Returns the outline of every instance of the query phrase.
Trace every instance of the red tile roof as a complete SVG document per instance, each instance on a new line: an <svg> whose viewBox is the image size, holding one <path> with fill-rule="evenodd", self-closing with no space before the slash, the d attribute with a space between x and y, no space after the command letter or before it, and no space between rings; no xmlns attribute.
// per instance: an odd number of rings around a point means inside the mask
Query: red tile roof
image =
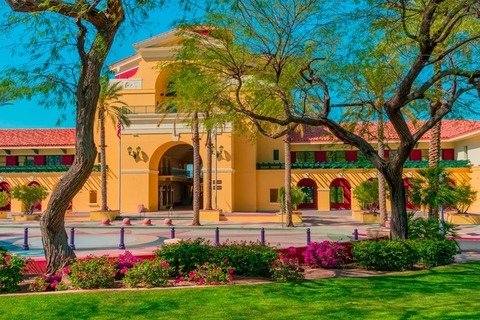
<svg viewBox="0 0 480 320"><path fill-rule="evenodd" d="M476 133L480 133L480 121L472 120L443 120L442 124L441 141L450 141ZM325 127L317 127L303 126L303 132L297 130L292 136L292 142L301 143L310 142L329 143L340 142L340 140L332 135ZM355 132L370 141L376 141L378 123L374 122L360 122L355 125ZM385 122L384 127L385 140L388 142L394 142L399 140L397 135L394 130L391 122ZM410 132L414 132L416 127L417 129L426 122L424 121L418 121L417 123L407 122ZM430 130L419 140L422 141L429 141L430 137Z"/></svg>
<svg viewBox="0 0 480 320"><path fill-rule="evenodd" d="M55 129L12 129L0 130L0 148L26 148L55 147L75 147L75 140L76 130L71 128L57 128Z"/></svg>

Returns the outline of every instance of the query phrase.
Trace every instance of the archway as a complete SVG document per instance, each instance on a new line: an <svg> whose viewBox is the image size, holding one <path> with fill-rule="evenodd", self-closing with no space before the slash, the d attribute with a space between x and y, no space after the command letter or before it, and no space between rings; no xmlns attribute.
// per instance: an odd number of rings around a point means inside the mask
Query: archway
<svg viewBox="0 0 480 320"><path fill-rule="evenodd" d="M177 144L166 150L158 162L158 210L167 210L180 209L191 210L193 206L193 147L188 144ZM199 198L202 202L203 195Z"/></svg>
<svg viewBox="0 0 480 320"><path fill-rule="evenodd" d="M34 211L40 211L41 213L42 209L42 203L40 200L36 205L34 209ZM33 181L29 183L28 186L33 186L38 187L41 185L38 182L34 181Z"/></svg>
<svg viewBox="0 0 480 320"><path fill-rule="evenodd" d="M10 187L10 185L6 182L1 182L0 185L0 192L5 192L9 193ZM0 211L11 211L11 199L8 204L6 206L2 207L0 207Z"/></svg>
<svg viewBox="0 0 480 320"><path fill-rule="evenodd" d="M336 178L331 182L330 187L330 210L347 210L351 209L351 187L349 183L346 179L340 178Z"/></svg>
<svg viewBox="0 0 480 320"><path fill-rule="evenodd" d="M318 209L317 196L317 185L314 180L306 178L301 180L300 180L297 185L298 186L302 188L302 190L306 195L303 202L298 207L298 209Z"/></svg>
<svg viewBox="0 0 480 320"><path fill-rule="evenodd" d="M412 189L410 179L408 178L404 178L403 180L403 184L405 191L405 195L406 209L409 210L418 210L419 208L412 203L410 195L412 193Z"/></svg>

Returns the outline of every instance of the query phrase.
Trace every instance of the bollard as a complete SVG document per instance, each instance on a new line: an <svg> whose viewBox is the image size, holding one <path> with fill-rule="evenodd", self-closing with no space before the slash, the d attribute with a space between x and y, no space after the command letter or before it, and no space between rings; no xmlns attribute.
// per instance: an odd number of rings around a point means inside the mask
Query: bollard
<svg viewBox="0 0 480 320"><path fill-rule="evenodd" d="M306 232L307 242L307 246L309 246L311 241L311 233L310 228L307 228Z"/></svg>
<svg viewBox="0 0 480 320"><path fill-rule="evenodd" d="M260 241L263 246L265 243L265 230L262 226L261 231L261 237Z"/></svg>
<svg viewBox="0 0 480 320"><path fill-rule="evenodd" d="M219 229L220 228L216 227L215 232L215 246L217 246L218 248L219 244Z"/></svg>
<svg viewBox="0 0 480 320"><path fill-rule="evenodd" d="M74 237L75 229L73 228L71 228L70 233L70 242L69 247L73 250L75 250Z"/></svg>
<svg viewBox="0 0 480 320"><path fill-rule="evenodd" d="M175 227L172 227L171 229L171 233L170 238L173 239L175 238Z"/></svg>
<svg viewBox="0 0 480 320"><path fill-rule="evenodd" d="M29 250L28 239L28 228L25 228L24 231L24 242L22 246L22 250Z"/></svg>
<svg viewBox="0 0 480 320"><path fill-rule="evenodd" d="M354 229L354 240L357 241L359 240L358 231L358 229Z"/></svg>
<svg viewBox="0 0 480 320"><path fill-rule="evenodd" d="M120 230L120 242L118 248L119 249L125 249L124 238L124 227L121 227Z"/></svg>

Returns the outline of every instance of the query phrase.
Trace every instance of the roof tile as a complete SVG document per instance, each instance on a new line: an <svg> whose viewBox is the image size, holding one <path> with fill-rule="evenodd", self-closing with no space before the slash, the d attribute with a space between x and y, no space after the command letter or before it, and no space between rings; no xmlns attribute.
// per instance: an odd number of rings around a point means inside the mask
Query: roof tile
<svg viewBox="0 0 480 320"><path fill-rule="evenodd" d="M73 128L56 128L54 129L10 129L0 130L0 148L24 148L37 147L35 148L44 147L75 147L76 130Z"/></svg>

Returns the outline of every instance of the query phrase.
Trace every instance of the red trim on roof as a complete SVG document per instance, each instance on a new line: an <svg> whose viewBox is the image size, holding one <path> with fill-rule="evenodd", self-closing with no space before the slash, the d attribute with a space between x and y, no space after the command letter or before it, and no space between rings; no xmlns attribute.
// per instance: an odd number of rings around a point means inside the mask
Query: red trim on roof
<svg viewBox="0 0 480 320"><path fill-rule="evenodd" d="M43 147L75 147L76 130L73 128L58 128L56 129L12 129L0 130L0 148L16 148L20 147L24 148Z"/></svg>
<svg viewBox="0 0 480 320"><path fill-rule="evenodd" d="M441 140L446 141L475 133L480 133L480 121L474 120L443 120L442 125ZM340 142L340 140L332 135L326 128L322 127L303 126L302 131L293 133L291 139L293 143L318 142L326 142L324 143ZM355 132L370 141L376 141L378 123L374 122L362 122L356 124ZM399 140L392 126L391 122L384 122L384 128L385 140L391 142ZM426 121L418 121L417 123L407 122L410 132L414 132ZM430 130L419 140L422 141L429 141L430 137Z"/></svg>
<svg viewBox="0 0 480 320"><path fill-rule="evenodd" d="M138 66L136 67L131 69L117 74L115 75L115 79L127 79L133 77L137 72L139 68Z"/></svg>

